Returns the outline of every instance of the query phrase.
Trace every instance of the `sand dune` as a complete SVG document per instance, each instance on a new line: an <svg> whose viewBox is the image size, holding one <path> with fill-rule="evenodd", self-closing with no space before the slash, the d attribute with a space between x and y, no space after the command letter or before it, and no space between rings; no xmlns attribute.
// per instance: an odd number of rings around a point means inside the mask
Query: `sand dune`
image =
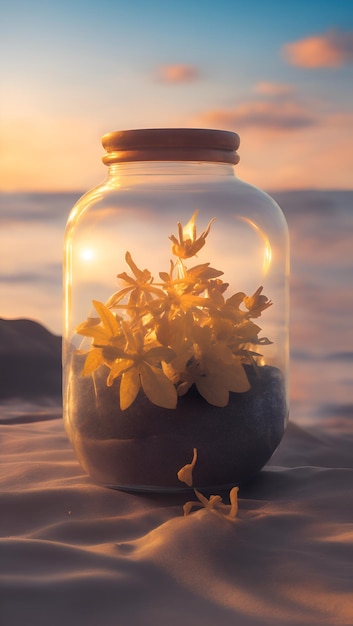
<svg viewBox="0 0 353 626"><path fill-rule="evenodd" d="M0 623L9 626L101 626L153 626L157 624L213 626L220 623L226 626L350 626L353 622L353 463L352 456L353 434L349 421L339 433L321 432L320 427L309 431L291 423L268 468L240 492L238 516L233 523L202 509L184 517L181 509L186 497L134 495L107 489L95 484L78 465L68 442L60 418L31 422L1 425L0 505Z"/></svg>
<svg viewBox="0 0 353 626"><path fill-rule="evenodd" d="M0 400L9 398L28 399L52 397L59 398L61 394L61 338L52 334L39 323L26 319L0 319Z"/></svg>

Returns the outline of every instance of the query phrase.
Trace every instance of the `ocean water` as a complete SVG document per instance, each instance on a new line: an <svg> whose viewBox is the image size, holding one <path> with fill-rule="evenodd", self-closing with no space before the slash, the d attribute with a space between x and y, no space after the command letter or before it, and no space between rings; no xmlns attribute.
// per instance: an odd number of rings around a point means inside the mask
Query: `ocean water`
<svg viewBox="0 0 353 626"><path fill-rule="evenodd" d="M289 223L291 247L291 417L299 422L313 422L318 416L327 418L327 424L331 426L339 425L342 420L353 419L353 191L334 191L302 190L294 191L269 192L281 206ZM29 318L40 322L55 334L60 334L62 325L62 297L61 284L63 237L66 220L70 209L81 193L52 193L0 194L0 318Z"/></svg>

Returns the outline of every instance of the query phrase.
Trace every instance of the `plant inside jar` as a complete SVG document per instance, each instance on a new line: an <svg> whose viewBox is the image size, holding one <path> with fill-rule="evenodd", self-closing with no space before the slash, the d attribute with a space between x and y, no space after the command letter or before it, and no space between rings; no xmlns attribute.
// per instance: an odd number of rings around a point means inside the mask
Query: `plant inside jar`
<svg viewBox="0 0 353 626"><path fill-rule="evenodd" d="M111 387L118 379L117 398L121 412L131 407L142 390L150 402L166 409L176 409L179 400L193 387L211 405L224 408L229 404L229 393L244 393L250 389L249 370L257 370L261 355L257 347L272 343L267 337L259 337L261 328L251 320L258 318L272 303L263 293L261 285L251 297L240 291L227 298L228 284L222 281L223 272L205 263L187 267L185 260L194 257L205 244L215 217L199 237L196 232L197 210L185 226L178 224L178 237L171 235L172 253L175 259L170 261L169 272L161 271L156 281L148 269L139 269L128 251L124 257L131 271L117 274L122 287L105 302L92 301L98 317L90 317L76 328L76 333L91 339L91 346L87 352L82 371L84 377L92 375L103 367L106 371L106 386Z"/></svg>
<svg viewBox="0 0 353 626"><path fill-rule="evenodd" d="M97 314L78 326L75 332L84 338L81 348L89 341L87 349L74 349L71 354L69 369L67 430L82 466L99 482L112 487L134 490L182 490L176 473L194 448L198 450L198 463L194 470L194 484L198 489L219 488L242 484L263 467L281 441L288 412L284 377L279 368L264 364L261 347L272 342L261 335L261 328L255 322L272 303L262 292L261 286L250 296L238 291L227 296L229 285L222 280L223 272L206 263L190 265L188 260L197 255L209 237L214 219L198 237L196 230L197 210L185 226L178 224L178 236L170 235L173 256L168 271L161 271L156 280L148 269L138 268L129 251L125 258L130 271L117 274L121 288L105 302L92 301Z"/></svg>

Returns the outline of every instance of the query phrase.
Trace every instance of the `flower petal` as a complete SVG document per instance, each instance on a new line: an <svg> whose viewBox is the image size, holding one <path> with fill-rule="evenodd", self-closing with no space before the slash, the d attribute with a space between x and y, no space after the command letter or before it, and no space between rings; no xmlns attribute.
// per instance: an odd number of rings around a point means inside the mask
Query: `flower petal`
<svg viewBox="0 0 353 626"><path fill-rule="evenodd" d="M126 287L116 292L109 298L105 304L105 306L109 308L113 308L123 299L124 299L127 294L131 291L131 287Z"/></svg>
<svg viewBox="0 0 353 626"><path fill-rule="evenodd" d="M193 507L194 508L201 508L203 505L200 503L196 501L189 501L184 504L183 507L184 516L185 516L189 515Z"/></svg>
<svg viewBox="0 0 353 626"><path fill-rule="evenodd" d="M139 374L135 367L123 373L120 384L120 406L121 410L126 410L135 400L137 395L140 388L140 379Z"/></svg>
<svg viewBox="0 0 353 626"><path fill-rule="evenodd" d="M229 399L229 393L227 389L219 385L219 380L213 376L209 377L205 376L201 376L196 379L195 383L198 391L204 398L208 403L219 407L223 407L227 406Z"/></svg>
<svg viewBox="0 0 353 626"><path fill-rule="evenodd" d="M185 483L190 487L192 486L193 482L193 480L192 473L197 460L197 450L195 447L193 450L193 458L191 463L187 464L180 469L177 473L177 476L180 481Z"/></svg>
<svg viewBox="0 0 353 626"><path fill-rule="evenodd" d="M230 392L244 393L250 389L250 384L248 378L244 369L241 363L235 363L231 366L227 367L222 370L222 379Z"/></svg>
<svg viewBox="0 0 353 626"><path fill-rule="evenodd" d="M226 304L233 307L238 308L243 301L246 296L247 295L243 292L239 292L235 294L234 294L228 299L226 300Z"/></svg>
<svg viewBox="0 0 353 626"><path fill-rule="evenodd" d="M261 330L260 327L249 320L246 320L240 324L236 327L236 331L237 335L242 341L246 342L250 342L254 339L256 340L257 336Z"/></svg>
<svg viewBox="0 0 353 626"><path fill-rule="evenodd" d="M158 364L162 361L169 363L176 356L174 351L170 348L163 346L157 346L151 348L144 353L144 360L148 361L149 363L154 365Z"/></svg>
<svg viewBox="0 0 353 626"><path fill-rule="evenodd" d="M208 508L209 502L209 500L200 492L196 489L194 489L194 493L205 508Z"/></svg>
<svg viewBox="0 0 353 626"><path fill-rule="evenodd" d="M130 268L139 282L146 282L150 280L151 279L151 275L150 271L146 269L142 270L140 270L134 262L130 253L130 252L126 251L125 259Z"/></svg>
<svg viewBox="0 0 353 626"><path fill-rule="evenodd" d="M87 325L84 323L80 325L75 329L76 333L87 337L91 337L96 341L94 342L104 345L108 345L109 341L106 330L100 325Z"/></svg>
<svg viewBox="0 0 353 626"><path fill-rule="evenodd" d="M175 388L173 384L165 375L162 370L148 365L144 363L139 368L140 372L141 384L144 391L149 400L153 403L164 408L168 408L172 409L176 408L177 400L178 396Z"/></svg>
<svg viewBox="0 0 353 626"><path fill-rule="evenodd" d="M102 355L102 351L99 349L93 349L88 352L84 365L82 372L83 377L89 375L104 363Z"/></svg>
<svg viewBox="0 0 353 626"><path fill-rule="evenodd" d="M112 386L114 379L118 377L134 365L134 361L129 359L119 359L112 364L107 380L107 386Z"/></svg>
<svg viewBox="0 0 353 626"><path fill-rule="evenodd" d="M226 399L228 405L228 392L244 393L250 389L250 385L245 371L242 365L237 359L233 359L233 363L229 364L218 361L214 366L207 377L201 376L196 380L196 385L204 399L213 398L213 402L209 402L218 406L226 406L219 403ZM202 389L201 393L199 386Z"/></svg>
<svg viewBox="0 0 353 626"><path fill-rule="evenodd" d="M231 490L229 494L230 502L231 506L230 511L228 515L228 517L233 519L237 516L238 508L238 494L239 488L236 486L231 489Z"/></svg>
<svg viewBox="0 0 353 626"><path fill-rule="evenodd" d="M105 328L110 334L111 336L115 336L119 334L120 330L119 325L115 316L102 302L97 301L93 300L93 304Z"/></svg>

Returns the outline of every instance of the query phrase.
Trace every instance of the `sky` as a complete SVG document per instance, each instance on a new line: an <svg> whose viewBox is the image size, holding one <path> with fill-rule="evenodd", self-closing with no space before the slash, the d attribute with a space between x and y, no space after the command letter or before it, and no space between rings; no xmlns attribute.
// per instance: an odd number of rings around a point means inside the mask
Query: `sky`
<svg viewBox="0 0 353 626"><path fill-rule="evenodd" d="M352 189L353 93L353 5L351 1L327 2L323 0L252 1L220 0L216 2L184 0L173 3L157 0L54 1L30 0L0 0L0 191L65 191L86 190L100 182L107 174L102 162L101 135L112 130L158 127L196 127L225 129L238 132L241 138L239 176L265 189L332 188Z"/></svg>

